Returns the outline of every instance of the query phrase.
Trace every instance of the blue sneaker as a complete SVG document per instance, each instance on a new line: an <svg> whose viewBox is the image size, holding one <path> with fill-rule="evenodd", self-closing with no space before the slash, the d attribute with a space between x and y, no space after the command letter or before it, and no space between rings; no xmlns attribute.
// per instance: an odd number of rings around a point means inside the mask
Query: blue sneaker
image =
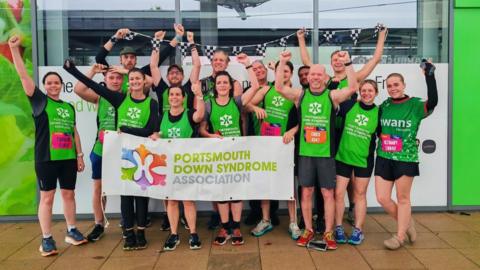
<svg viewBox="0 0 480 270"><path fill-rule="evenodd" d="M51 235L50 237L46 238L42 238L42 241L38 251L40 251L42 256L44 256L44 257L58 254L58 252L55 241L53 239Z"/></svg>
<svg viewBox="0 0 480 270"><path fill-rule="evenodd" d="M77 228L72 228L74 229L69 230L65 238L65 242L76 246L79 245L81 245L88 242L88 240L79 232Z"/></svg>
<svg viewBox="0 0 480 270"><path fill-rule="evenodd" d="M334 234L335 239L338 244L343 244L347 243L347 240L343 226L339 225L338 224L335 228L335 236Z"/></svg>
<svg viewBox="0 0 480 270"><path fill-rule="evenodd" d="M348 238L348 243L354 245L360 245L364 239L364 235L362 231L359 229L354 227L354 229L349 239Z"/></svg>

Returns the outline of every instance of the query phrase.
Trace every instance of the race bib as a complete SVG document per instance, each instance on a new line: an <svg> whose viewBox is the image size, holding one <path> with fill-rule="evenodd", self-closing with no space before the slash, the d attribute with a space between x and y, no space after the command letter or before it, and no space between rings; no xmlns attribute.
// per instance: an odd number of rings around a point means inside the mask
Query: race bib
<svg viewBox="0 0 480 270"><path fill-rule="evenodd" d="M382 147L382 151L387 152L401 152L403 149L403 142L401 137L393 135L384 134L380 135Z"/></svg>
<svg viewBox="0 0 480 270"><path fill-rule="evenodd" d="M306 142L306 143L313 144L322 144L326 142L327 140L327 131L324 127L305 126L304 129L304 138Z"/></svg>
<svg viewBox="0 0 480 270"><path fill-rule="evenodd" d="M260 134L263 136L281 136L281 125L279 124L272 124L267 122L263 122L261 126Z"/></svg>
<svg viewBox="0 0 480 270"><path fill-rule="evenodd" d="M104 130L100 130L99 135L98 133L98 138L100 143L103 144L104 140L104 136L105 132Z"/></svg>
<svg viewBox="0 0 480 270"><path fill-rule="evenodd" d="M71 135L67 133L61 133L57 132L52 134L52 148L55 149L71 149L73 144Z"/></svg>

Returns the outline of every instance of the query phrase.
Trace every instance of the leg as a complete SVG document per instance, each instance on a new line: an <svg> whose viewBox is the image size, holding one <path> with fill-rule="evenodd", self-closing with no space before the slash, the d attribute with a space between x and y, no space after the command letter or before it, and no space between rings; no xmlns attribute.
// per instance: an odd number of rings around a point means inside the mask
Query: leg
<svg viewBox="0 0 480 270"><path fill-rule="evenodd" d="M413 177L404 175L396 180L395 183L397 195L398 208L397 209L397 215L398 229L397 236L399 240L404 241L406 234L407 229L409 226L411 218L411 211L410 194L413 181Z"/></svg>
<svg viewBox="0 0 480 270"><path fill-rule="evenodd" d="M261 201L262 217L264 221L270 221L270 201L268 200L263 200Z"/></svg>
<svg viewBox="0 0 480 270"><path fill-rule="evenodd" d="M40 198L38 214L39 221L42 233L45 236L50 236L51 234L51 224L52 210L55 192L56 191L54 188L53 190L45 191L40 191Z"/></svg>
<svg viewBox="0 0 480 270"><path fill-rule="evenodd" d="M196 221L197 215L196 206L194 201L183 201L185 216L186 219L189 227L190 233L192 234L196 233Z"/></svg>
<svg viewBox="0 0 480 270"><path fill-rule="evenodd" d="M346 191L350 181L349 180L351 179L338 175L336 177L335 199L335 225L340 226L342 225L345 206L344 200ZM323 195L323 190L322 193Z"/></svg>
<svg viewBox="0 0 480 270"><path fill-rule="evenodd" d="M335 204L334 193L334 189L321 188L321 196L323 196L325 207L325 223L326 227L325 232L329 232L333 231L334 220L335 214Z"/></svg>
<svg viewBox="0 0 480 270"><path fill-rule="evenodd" d="M134 223L135 217L134 201L134 197L132 196L123 196L122 194L121 199L121 213L123 222L123 226L127 231L129 230L133 230Z"/></svg>
<svg viewBox="0 0 480 270"><path fill-rule="evenodd" d="M395 182L386 180L380 176L376 175L378 176L375 176L375 186L376 196L377 200L379 203L389 215L395 219L397 219L397 205L391 198L392 190L394 183Z"/></svg>
<svg viewBox="0 0 480 270"><path fill-rule="evenodd" d="M169 221L172 235L173 234L178 234L177 228L178 230L179 212L179 205L178 201L173 200L169 200L167 204L167 214Z"/></svg>
<svg viewBox="0 0 480 270"><path fill-rule="evenodd" d="M308 231L313 231L312 220L312 198L314 190L314 187L302 187L302 204L301 202L302 213L305 225L305 229L310 230Z"/></svg>
<svg viewBox="0 0 480 270"><path fill-rule="evenodd" d="M369 178L355 177L353 181L353 186L355 202L355 227L363 231L363 227L365 220L367 209L366 193L368 186L369 182Z"/></svg>
<svg viewBox="0 0 480 270"><path fill-rule="evenodd" d="M220 214L221 223L224 224L229 222L229 213L230 203L228 202L219 202L217 205L219 214Z"/></svg>
<svg viewBox="0 0 480 270"><path fill-rule="evenodd" d="M231 205L231 209L234 223L235 222L240 222L242 213L243 203L242 201L238 202L236 202L229 204Z"/></svg>
<svg viewBox="0 0 480 270"><path fill-rule="evenodd" d="M75 226L76 222L76 210L75 195L74 190L62 189L61 188L61 193L63 201L63 209L66 222L68 226Z"/></svg>
<svg viewBox="0 0 480 270"><path fill-rule="evenodd" d="M92 201L95 223L103 226L104 220L104 211L106 204L106 199L102 198L102 186L101 179L95 179L93 182L93 197ZM104 200L102 204L102 199L104 199Z"/></svg>
<svg viewBox="0 0 480 270"><path fill-rule="evenodd" d="M135 214L137 222L137 229L145 229L147 222L148 208L149 198L147 197L142 197L136 196L134 197L135 203L135 209L136 207Z"/></svg>

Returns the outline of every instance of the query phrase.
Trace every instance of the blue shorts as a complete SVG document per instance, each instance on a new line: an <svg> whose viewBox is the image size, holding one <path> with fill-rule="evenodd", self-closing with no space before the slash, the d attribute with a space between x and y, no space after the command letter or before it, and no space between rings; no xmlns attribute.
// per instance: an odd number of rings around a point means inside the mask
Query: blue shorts
<svg viewBox="0 0 480 270"><path fill-rule="evenodd" d="M96 180L100 180L102 177L102 157L96 154L92 151L90 155L90 158L92 166L92 179Z"/></svg>

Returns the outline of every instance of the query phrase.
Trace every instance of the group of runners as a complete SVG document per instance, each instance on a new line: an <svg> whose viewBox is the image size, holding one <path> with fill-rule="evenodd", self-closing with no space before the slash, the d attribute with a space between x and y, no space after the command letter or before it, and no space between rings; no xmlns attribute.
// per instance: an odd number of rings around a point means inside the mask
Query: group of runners
<svg viewBox="0 0 480 270"><path fill-rule="evenodd" d="M277 62L267 66L259 60L253 61L244 53L237 54L236 60L246 68L250 87L246 89L226 71L231 57L224 51L216 50L211 61L212 75L199 80L201 64L193 33L186 33L193 66L187 81L182 66L169 65L166 77L162 78L159 66L183 39L185 32L182 25L174 25L175 37L166 45L160 45L165 36L165 30L155 33L149 65L137 69L137 53L132 47L124 47L120 53L120 66L108 65L106 57L115 45L129 33L129 29L119 29L100 50L96 57L96 62L86 74L82 74L71 60L65 60L64 69L76 78L75 93L84 100L97 104L97 137L90 155L92 166L94 228L85 238L75 225L75 186L77 173L84 170L84 156L76 126L74 106L60 99L63 81L57 72L47 72L42 80L44 92L37 87L27 72L19 50L21 40L17 35L8 39L14 63L32 108L35 127L35 167L40 193L38 216L43 236L39 250L43 256L57 254L58 250L51 234L52 207L58 179L67 227L66 242L75 245L98 241L104 233L104 209L106 202L101 193L102 147L105 130L114 130L154 140L169 138L216 138L251 135L258 136L283 136L284 144L295 142L295 180L299 186L301 217L298 223L296 200L288 201L289 233L298 246L306 246L320 232L328 250L337 249L337 244L347 243L358 246L365 238L363 230L367 208L366 191L373 172L375 176L375 188L377 200L385 210L397 223L397 233L383 242L387 249L397 249L405 244L416 240L416 229L411 215L410 194L414 177L419 175L417 133L421 120L432 113L438 99L433 64L426 62L423 69L427 86L427 101L408 96L404 79L400 73L389 74L385 82L389 97L378 106L374 103L378 92L377 83L367 78L381 59L387 28L380 29L374 56L362 68L355 72L348 51L336 51L331 54L331 64L334 74L330 76L323 65L312 63L307 51L304 30L298 30L297 35L303 66L297 69L301 88L292 87L293 68L290 51L282 51ZM148 210L149 198L136 196L121 196L121 225L123 229L124 250L144 249L148 246L145 230L149 222ZM188 242L191 249L201 249L201 242L197 230L197 214L195 201L166 200L165 205L167 215L161 228L170 231L163 250L174 250L179 243L178 225L181 220L190 232ZM223 245L230 240L232 245L244 245L244 238L240 230L243 201L212 202L213 212L208 228L219 230L212 244ZM277 215L278 201L250 201L250 212L244 223L255 225L251 231L252 236L261 237L280 223ZM345 207L344 198L348 192L353 230L347 234L342 226ZM232 116L232 125L222 125L220 119L225 114ZM313 223L313 200L316 196L317 208L316 229ZM95 74L104 74L104 85L91 80ZM275 81L267 81L268 68L274 69ZM392 199L392 191L395 186L396 200ZM133 109L137 117L131 117Z"/></svg>

